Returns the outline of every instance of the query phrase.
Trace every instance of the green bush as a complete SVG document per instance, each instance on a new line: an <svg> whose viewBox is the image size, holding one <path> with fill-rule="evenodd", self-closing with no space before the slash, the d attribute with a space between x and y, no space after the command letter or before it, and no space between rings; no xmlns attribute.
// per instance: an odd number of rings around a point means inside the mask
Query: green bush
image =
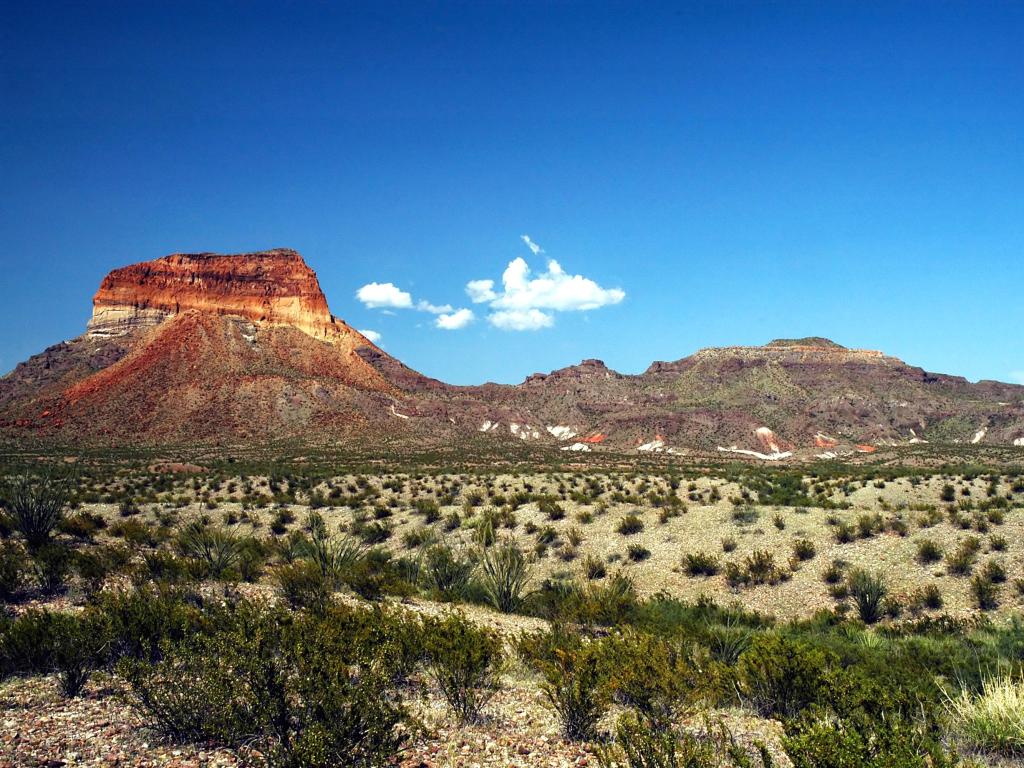
<svg viewBox="0 0 1024 768"><path fill-rule="evenodd" d="M713 576L717 574L721 568L719 560L716 556L702 552L684 554L683 563L683 569L690 576Z"/></svg>
<svg viewBox="0 0 1024 768"><path fill-rule="evenodd" d="M95 668L103 661L108 644L108 623L104 615L94 611L79 615L55 611L30 610L7 625L0 634L0 664L5 675L18 674L42 674L57 673L60 688L65 697L74 697L79 694Z"/></svg>
<svg viewBox="0 0 1024 768"><path fill-rule="evenodd" d="M622 634L612 635L602 643L602 662L608 690L616 703L632 709L655 728L664 729L669 727L680 711L695 701L700 691L700 672L690 663L685 650L678 644L643 632L628 631Z"/></svg>
<svg viewBox="0 0 1024 768"><path fill-rule="evenodd" d="M64 588L71 568L72 560L71 551L61 543L51 542L37 547L32 554L32 565L38 585L44 594L51 595L55 594Z"/></svg>
<svg viewBox="0 0 1024 768"><path fill-rule="evenodd" d="M594 736L596 725L611 703L601 658L603 650L599 642L585 640L558 627L546 632L523 637L520 642L520 654L542 677L541 689L549 704L560 720L563 736L572 741L588 740Z"/></svg>
<svg viewBox="0 0 1024 768"><path fill-rule="evenodd" d="M754 637L748 649L741 654L736 669L736 686L741 699L764 717L794 717L817 701L819 693L824 683L830 659L826 653L803 642L776 634L765 634Z"/></svg>
<svg viewBox="0 0 1024 768"><path fill-rule="evenodd" d="M502 642L496 634L486 629L477 627L461 615L451 614L442 619L428 618L424 620L424 641L431 674L451 708L462 723L478 722L483 707L499 688L499 681L503 658Z"/></svg>
<svg viewBox="0 0 1024 768"><path fill-rule="evenodd" d="M463 595L475 566L469 558L457 553L447 544L436 544L425 551L420 572L420 578L425 588L436 596L446 600L457 599Z"/></svg>
<svg viewBox="0 0 1024 768"><path fill-rule="evenodd" d="M618 533L625 536L634 535L641 532L644 528L643 521L635 514L628 514L621 519L616 528Z"/></svg>
<svg viewBox="0 0 1024 768"><path fill-rule="evenodd" d="M217 632L167 647L164 659L156 663L131 662L121 665L137 703L160 731L175 739L230 745L248 744L264 754L270 766L285 768L326 768L337 765L366 766L389 766L405 740L399 727L406 715L392 692L390 679L379 666L366 661L373 656L363 644L355 641L351 624L244 608L235 612L232 623Z"/></svg>
<svg viewBox="0 0 1024 768"><path fill-rule="evenodd" d="M11 601L24 585L28 562L24 552L20 546L13 543L6 542L0 545L0 600Z"/></svg>
<svg viewBox="0 0 1024 768"><path fill-rule="evenodd" d="M917 548L916 559L922 565L928 565L939 561L942 557L943 551L940 545L933 540L925 537L917 542Z"/></svg>

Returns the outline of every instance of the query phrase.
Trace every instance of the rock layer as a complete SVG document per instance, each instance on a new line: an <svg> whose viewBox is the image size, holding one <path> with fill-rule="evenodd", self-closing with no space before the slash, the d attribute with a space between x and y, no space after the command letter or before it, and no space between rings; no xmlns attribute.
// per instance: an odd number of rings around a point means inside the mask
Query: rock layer
<svg viewBox="0 0 1024 768"><path fill-rule="evenodd" d="M117 336L160 323L172 315L191 310L222 315L235 315L257 322L292 326L314 337L328 339L340 329L331 315L315 274L297 252L286 248L254 253L226 255L208 253L175 254L113 270L103 281L93 301L93 313L87 332L94 336Z"/></svg>

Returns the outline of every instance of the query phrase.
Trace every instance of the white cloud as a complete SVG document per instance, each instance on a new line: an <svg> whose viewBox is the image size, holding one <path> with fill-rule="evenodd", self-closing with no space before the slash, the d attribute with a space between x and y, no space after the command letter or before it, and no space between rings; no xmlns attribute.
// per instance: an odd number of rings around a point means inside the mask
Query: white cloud
<svg viewBox="0 0 1024 768"><path fill-rule="evenodd" d="M474 303L488 303L493 311L487 318L492 325L507 330L534 330L551 326L555 320L551 312L587 311L621 302L625 297L625 292L618 288L604 288L593 280L580 275L568 275L556 260L548 260L546 272L534 275L526 261L517 257L508 264L502 276L502 292L495 292L493 280L473 280L466 285L466 291ZM522 237L535 253L542 252L526 235Z"/></svg>
<svg viewBox="0 0 1024 768"><path fill-rule="evenodd" d="M429 302L424 300L417 301L416 309L433 314L441 314L450 313L453 311L453 307L449 304L441 305L434 305Z"/></svg>
<svg viewBox="0 0 1024 768"><path fill-rule="evenodd" d="M358 332L371 342L377 345L381 340L381 334L376 331L367 329L365 330L359 330Z"/></svg>
<svg viewBox="0 0 1024 768"><path fill-rule="evenodd" d="M474 320L474 313L469 308L461 308L453 312L441 314L436 318L435 327L446 330L456 330L464 328Z"/></svg>
<svg viewBox="0 0 1024 768"><path fill-rule="evenodd" d="M543 248L538 244L531 240L530 236L525 234L521 236L521 240L524 242L534 255L538 255L544 252Z"/></svg>
<svg viewBox="0 0 1024 768"><path fill-rule="evenodd" d="M496 327L505 330L525 331L536 330L553 326L554 317L537 309L524 309L501 310L491 313L488 317L488 321Z"/></svg>
<svg viewBox="0 0 1024 768"><path fill-rule="evenodd" d="M380 308L384 307L401 308L412 308L412 298L409 293L401 290L392 283L379 283L373 282L359 288L356 294L356 298L369 308Z"/></svg>
<svg viewBox="0 0 1024 768"><path fill-rule="evenodd" d="M466 292L473 303L481 303L494 300L497 296L493 289L495 281L488 279L473 280L466 284Z"/></svg>

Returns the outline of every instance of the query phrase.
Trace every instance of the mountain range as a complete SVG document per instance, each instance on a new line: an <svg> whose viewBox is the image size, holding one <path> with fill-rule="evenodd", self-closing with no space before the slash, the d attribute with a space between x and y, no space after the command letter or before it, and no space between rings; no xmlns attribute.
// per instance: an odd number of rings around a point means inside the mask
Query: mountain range
<svg viewBox="0 0 1024 768"><path fill-rule="evenodd" d="M218 443L263 440L394 442L423 446L468 439L506 440L582 453L607 450L649 453L716 452L769 460L875 451L878 446L923 442L1003 444L1024 447L1024 386L932 373L876 351L848 349L824 338L780 339L758 347L707 348L672 362L654 362L641 375L620 374L594 359L548 373L533 374L517 385L452 386L410 369L330 312L316 275L296 251L279 249L249 254L175 254L111 271L93 298L93 313L84 334L38 353L0 379L0 432L17 440L158 444L191 441Z"/></svg>

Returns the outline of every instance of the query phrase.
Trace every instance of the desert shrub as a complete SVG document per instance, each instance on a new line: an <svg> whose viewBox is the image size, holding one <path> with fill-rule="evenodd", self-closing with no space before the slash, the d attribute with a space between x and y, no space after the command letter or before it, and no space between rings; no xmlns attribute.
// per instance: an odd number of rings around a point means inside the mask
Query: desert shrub
<svg viewBox="0 0 1024 768"><path fill-rule="evenodd" d="M916 547L916 559L922 565L928 565L939 561L942 557L943 551L940 545L932 539L925 538L918 541Z"/></svg>
<svg viewBox="0 0 1024 768"><path fill-rule="evenodd" d="M980 570L980 576L995 584L1005 583L1007 579L1005 567L1002 563L996 560L988 560Z"/></svg>
<svg viewBox="0 0 1024 768"><path fill-rule="evenodd" d="M969 575L973 569L980 546L980 541L975 537L969 536L962 540L956 550L946 556L946 563L949 573L960 576Z"/></svg>
<svg viewBox="0 0 1024 768"><path fill-rule="evenodd" d="M475 566L471 559L458 553L446 544L436 544L425 551L420 572L420 578L425 588L443 599L455 599L462 595L469 581Z"/></svg>
<svg viewBox="0 0 1024 768"><path fill-rule="evenodd" d="M920 611L924 609L937 610L943 606L943 600L940 588L935 584L929 584L915 590L910 597L909 606L912 611Z"/></svg>
<svg viewBox="0 0 1024 768"><path fill-rule="evenodd" d="M991 610L997 607L998 603L998 595L999 589L998 585L982 574L976 574L971 580L970 586L972 595L978 608L984 611Z"/></svg>
<svg viewBox="0 0 1024 768"><path fill-rule="evenodd" d="M75 697L81 692L92 672L102 662L107 640L107 624L103 615L97 612L90 612L80 616L63 612L33 610L24 614L5 627L0 635L0 661L4 675L57 673L60 689L65 697Z"/></svg>
<svg viewBox="0 0 1024 768"><path fill-rule="evenodd" d="M802 538L794 541L792 546L794 557L799 561L807 561L813 559L816 553L816 549L812 541L808 539Z"/></svg>
<svg viewBox="0 0 1024 768"><path fill-rule="evenodd" d="M485 549L480 556L478 581L487 601L495 608L504 613L512 613L521 605L530 575L530 568L525 555L515 542L510 539Z"/></svg>
<svg viewBox="0 0 1024 768"><path fill-rule="evenodd" d="M321 614L331 602L333 589L319 568L313 562L302 560L280 566L274 570L273 577L279 592L291 607L295 609L304 608Z"/></svg>
<svg viewBox="0 0 1024 768"><path fill-rule="evenodd" d="M587 578L591 580L601 579L607 575L607 569L605 564L602 560L591 555L588 555L584 562L584 572Z"/></svg>
<svg viewBox="0 0 1024 768"><path fill-rule="evenodd" d="M976 693L966 689L962 690L958 696L946 698L946 707L950 721L951 731L962 745L981 752L1012 758L1024 755L1024 679L1008 677L995 677L982 680L981 690Z"/></svg>
<svg viewBox="0 0 1024 768"><path fill-rule="evenodd" d="M118 521L109 526L108 533L113 537L122 539L127 543L138 547L145 546L155 546L158 542L156 534L153 527L135 518L131 518Z"/></svg>
<svg viewBox="0 0 1024 768"><path fill-rule="evenodd" d="M96 597L96 608L106 619L110 639L107 654L112 661L128 658L156 661L162 658L164 643L178 642L200 630L205 622L195 597L188 592L165 585L150 585L128 592L104 592Z"/></svg>
<svg viewBox="0 0 1024 768"><path fill-rule="evenodd" d="M451 614L442 619L428 618L424 620L425 643L431 674L452 710L462 723L477 722L484 704L498 691L503 656L501 639L493 632L476 626L460 615Z"/></svg>
<svg viewBox="0 0 1024 768"><path fill-rule="evenodd" d="M63 519L69 496L69 483L67 479L50 476L29 476L25 475L16 480L3 499L3 505L15 529L21 533L30 549L35 549L49 542L54 531Z"/></svg>
<svg viewBox="0 0 1024 768"><path fill-rule="evenodd" d="M775 762L766 748L760 741L753 746L758 756L754 760L721 723L708 723L707 732L697 735L687 732L656 728L632 715L627 714L620 717L616 723L614 744L598 747L598 757L600 768L725 768L733 765L739 768L774 768Z"/></svg>
<svg viewBox="0 0 1024 768"><path fill-rule="evenodd" d="M246 744L265 754L270 766L316 768L338 765L381 766L390 764L405 738L398 728L406 714L391 692L390 677L375 662L374 654L354 635L352 623L333 617L330 622L306 616L291 620L283 615L243 608L235 612L232 622L213 634L200 635L166 649L166 656L157 663L134 662L121 665L138 707L148 715L157 729L174 739L229 745Z"/></svg>
<svg viewBox="0 0 1024 768"><path fill-rule="evenodd" d="M64 517L57 527L59 531L82 541L92 541L97 532L107 527L103 518L98 515L86 512L81 512L72 516Z"/></svg>
<svg viewBox="0 0 1024 768"><path fill-rule="evenodd" d="M643 546L638 544L630 544L627 549L627 555L630 560L634 562L639 562L648 559L651 554L650 550Z"/></svg>
<svg viewBox="0 0 1024 768"><path fill-rule="evenodd" d="M564 737L572 741L582 741L593 737L597 723L610 706L610 699L601 661L602 650L600 642L585 640L558 627L546 632L523 637L520 641L520 654L542 677L541 689L548 703L559 719Z"/></svg>
<svg viewBox="0 0 1024 768"><path fill-rule="evenodd" d="M884 579L880 574L873 574L861 569L855 569L849 573L847 580L849 593L856 607L861 620L868 624L877 622L883 615L883 602L888 592Z"/></svg>
<svg viewBox="0 0 1024 768"><path fill-rule="evenodd" d="M776 565L773 554L767 550L756 550L744 558L740 563L731 562L726 564L725 574L727 583L732 587L749 586L764 584L775 584L787 578L788 574Z"/></svg>
<svg viewBox="0 0 1024 768"><path fill-rule="evenodd" d="M735 550L737 546L737 542L735 538L730 536L731 537L724 537L721 542L723 552L729 553Z"/></svg>
<svg viewBox="0 0 1024 768"><path fill-rule="evenodd" d="M41 590L48 595L52 595L63 589L66 583L71 567L72 559L70 550L62 544L57 542L52 542L39 546L32 554L32 567L37 582Z"/></svg>
<svg viewBox="0 0 1024 768"><path fill-rule="evenodd" d="M28 568L28 562L24 552L20 546L13 543L6 542L0 545L0 600L9 601L15 596L24 585L26 572Z"/></svg>
<svg viewBox="0 0 1024 768"><path fill-rule="evenodd" d="M365 568L368 551L362 544L347 536L333 539L328 536L326 524L321 515L313 510L308 514L307 525L311 536L303 542L303 552L317 568L328 589L334 590L347 581L351 581L352 575L361 567Z"/></svg>
<svg viewBox="0 0 1024 768"><path fill-rule="evenodd" d="M699 690L699 672L689 661L682 645L642 632L628 631L618 635L612 635L602 643L602 663L605 667L606 684L614 702L632 709L654 727L662 729L669 727L681 709L694 701Z"/></svg>
<svg viewBox="0 0 1024 768"><path fill-rule="evenodd" d="M721 566L718 558L711 554L700 552L686 554L683 559L683 567L686 573L691 576L712 576L716 574L720 571Z"/></svg>
<svg viewBox="0 0 1024 768"><path fill-rule="evenodd" d="M816 701L824 682L830 658L825 652L801 641L776 634L763 634L754 638L749 647L739 658L736 669L736 688L742 700L764 717L794 717Z"/></svg>
<svg viewBox="0 0 1024 768"><path fill-rule="evenodd" d="M644 526L643 522L637 514L628 514L621 519L616 528L618 533L625 536L638 534L643 530Z"/></svg>

